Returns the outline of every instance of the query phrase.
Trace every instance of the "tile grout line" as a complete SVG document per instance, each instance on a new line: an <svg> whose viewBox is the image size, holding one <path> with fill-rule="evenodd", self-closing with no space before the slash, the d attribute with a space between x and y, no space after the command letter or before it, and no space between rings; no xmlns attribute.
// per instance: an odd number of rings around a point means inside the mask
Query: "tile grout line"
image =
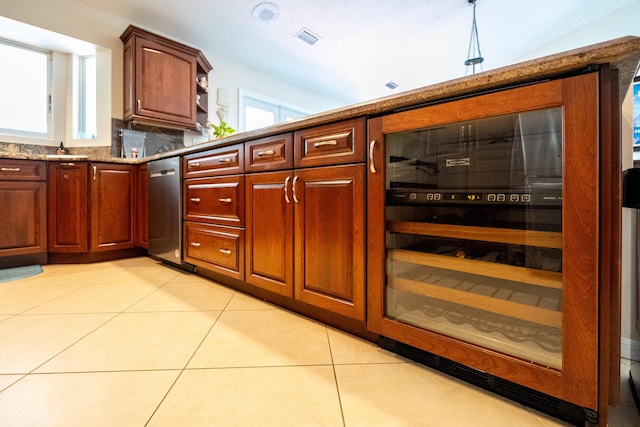
<svg viewBox="0 0 640 427"><path fill-rule="evenodd" d="M343 427L346 427L346 425L343 405L336 371L336 366L333 354L330 337L329 336L329 327L325 324L325 331L331 359L331 364L338 400L339 406L342 422Z"/></svg>
<svg viewBox="0 0 640 427"><path fill-rule="evenodd" d="M210 327L204 335L200 342L196 347L187 361L167 390L163 397L161 398L156 407L152 412L149 417L145 424L144 423L145 427L151 422L153 418L164 402L187 368L187 367L195 355L202 346L204 342L211 332L224 312L228 307L230 303L233 298L237 293L235 290L225 305L221 310L215 310L220 312ZM196 311L200 312L203 310L198 310Z"/></svg>

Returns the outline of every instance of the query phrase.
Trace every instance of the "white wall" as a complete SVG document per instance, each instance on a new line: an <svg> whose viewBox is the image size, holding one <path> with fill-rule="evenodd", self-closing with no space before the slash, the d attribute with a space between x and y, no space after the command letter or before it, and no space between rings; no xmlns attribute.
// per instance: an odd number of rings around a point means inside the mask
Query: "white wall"
<svg viewBox="0 0 640 427"><path fill-rule="evenodd" d="M129 24L141 26L75 0L22 0L0 2L0 16L15 20L73 37L103 47L102 54L111 55L111 94L110 117L121 119L123 115L123 61L122 54L123 46L119 37ZM312 111L324 111L339 107L340 103L320 94L289 84L285 81L233 62L212 52L202 51L214 68L209 77L211 91L209 102L210 120L217 123L215 93L218 86L228 90L230 95L229 122L233 127L238 128L238 89L242 87L307 108ZM150 31L175 39L169 34L163 34L161 30L152 28L144 28ZM110 145L110 140L92 143L96 145ZM187 132L186 139L198 137ZM60 144L53 141L52 145Z"/></svg>

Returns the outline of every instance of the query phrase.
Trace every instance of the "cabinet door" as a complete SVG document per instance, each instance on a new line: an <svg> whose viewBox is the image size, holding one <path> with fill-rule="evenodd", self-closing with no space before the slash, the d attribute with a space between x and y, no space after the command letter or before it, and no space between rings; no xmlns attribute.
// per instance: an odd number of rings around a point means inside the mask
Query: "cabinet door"
<svg viewBox="0 0 640 427"><path fill-rule="evenodd" d="M2 215L0 215L0 257L46 252L46 182L28 182L0 181L0 206L2 206Z"/></svg>
<svg viewBox="0 0 640 427"><path fill-rule="evenodd" d="M136 44L135 71L136 115L194 126L196 122L196 59L193 55L150 40L138 39Z"/></svg>
<svg viewBox="0 0 640 427"><path fill-rule="evenodd" d="M288 297L293 297L293 202L290 186L293 177L291 172L275 172L271 173L253 174L246 176L246 204L245 208L246 218L246 270L245 279L247 283L257 286Z"/></svg>
<svg viewBox="0 0 640 427"><path fill-rule="evenodd" d="M122 165L93 163L91 169L91 251L99 251L125 249L134 247L134 201L133 197L134 169L133 165Z"/></svg>
<svg viewBox="0 0 640 427"><path fill-rule="evenodd" d="M296 175L292 181L292 196L295 206L295 297L302 301L339 314L365 321L365 165L349 165L296 171Z"/></svg>
<svg viewBox="0 0 640 427"><path fill-rule="evenodd" d="M49 183L48 222L49 229L48 248L49 252L58 253L84 253L88 251L88 168L87 162L50 162L48 169L48 179Z"/></svg>
<svg viewBox="0 0 640 427"><path fill-rule="evenodd" d="M371 144L368 209L368 266L369 302L368 329L434 354L586 408L598 409L598 360L606 357L608 349L599 347L599 322L599 295L615 284L599 281L598 270L608 257L599 251L599 206L601 180L608 171L599 169L598 124L598 73L591 73L376 118L369 121Z"/></svg>

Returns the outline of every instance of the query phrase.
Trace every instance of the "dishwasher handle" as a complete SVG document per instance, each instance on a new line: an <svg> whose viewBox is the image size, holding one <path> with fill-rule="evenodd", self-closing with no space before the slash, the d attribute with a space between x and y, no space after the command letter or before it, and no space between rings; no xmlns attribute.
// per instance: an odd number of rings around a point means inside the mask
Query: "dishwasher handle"
<svg viewBox="0 0 640 427"><path fill-rule="evenodd" d="M174 169L165 169L161 170L150 172L149 178L155 178L174 175L176 174L176 170Z"/></svg>

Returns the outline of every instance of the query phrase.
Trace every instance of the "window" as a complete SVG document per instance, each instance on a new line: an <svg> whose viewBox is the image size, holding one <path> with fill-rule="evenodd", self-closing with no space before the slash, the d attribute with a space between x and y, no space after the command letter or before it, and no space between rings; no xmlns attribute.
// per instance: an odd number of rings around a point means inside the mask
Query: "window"
<svg viewBox="0 0 640 427"><path fill-rule="evenodd" d="M255 93L246 90L240 89L240 130L247 131L260 128L306 116L310 114L302 108L290 105L284 102Z"/></svg>
<svg viewBox="0 0 640 427"><path fill-rule="evenodd" d="M0 93L0 133L19 136L42 138L50 138L52 133L51 124L51 72L52 52L0 40Z"/></svg>
<svg viewBox="0 0 640 427"><path fill-rule="evenodd" d="M78 120L77 139L95 139L97 132L96 101L96 55L84 56L79 57L79 85L78 92L79 96L78 105Z"/></svg>

